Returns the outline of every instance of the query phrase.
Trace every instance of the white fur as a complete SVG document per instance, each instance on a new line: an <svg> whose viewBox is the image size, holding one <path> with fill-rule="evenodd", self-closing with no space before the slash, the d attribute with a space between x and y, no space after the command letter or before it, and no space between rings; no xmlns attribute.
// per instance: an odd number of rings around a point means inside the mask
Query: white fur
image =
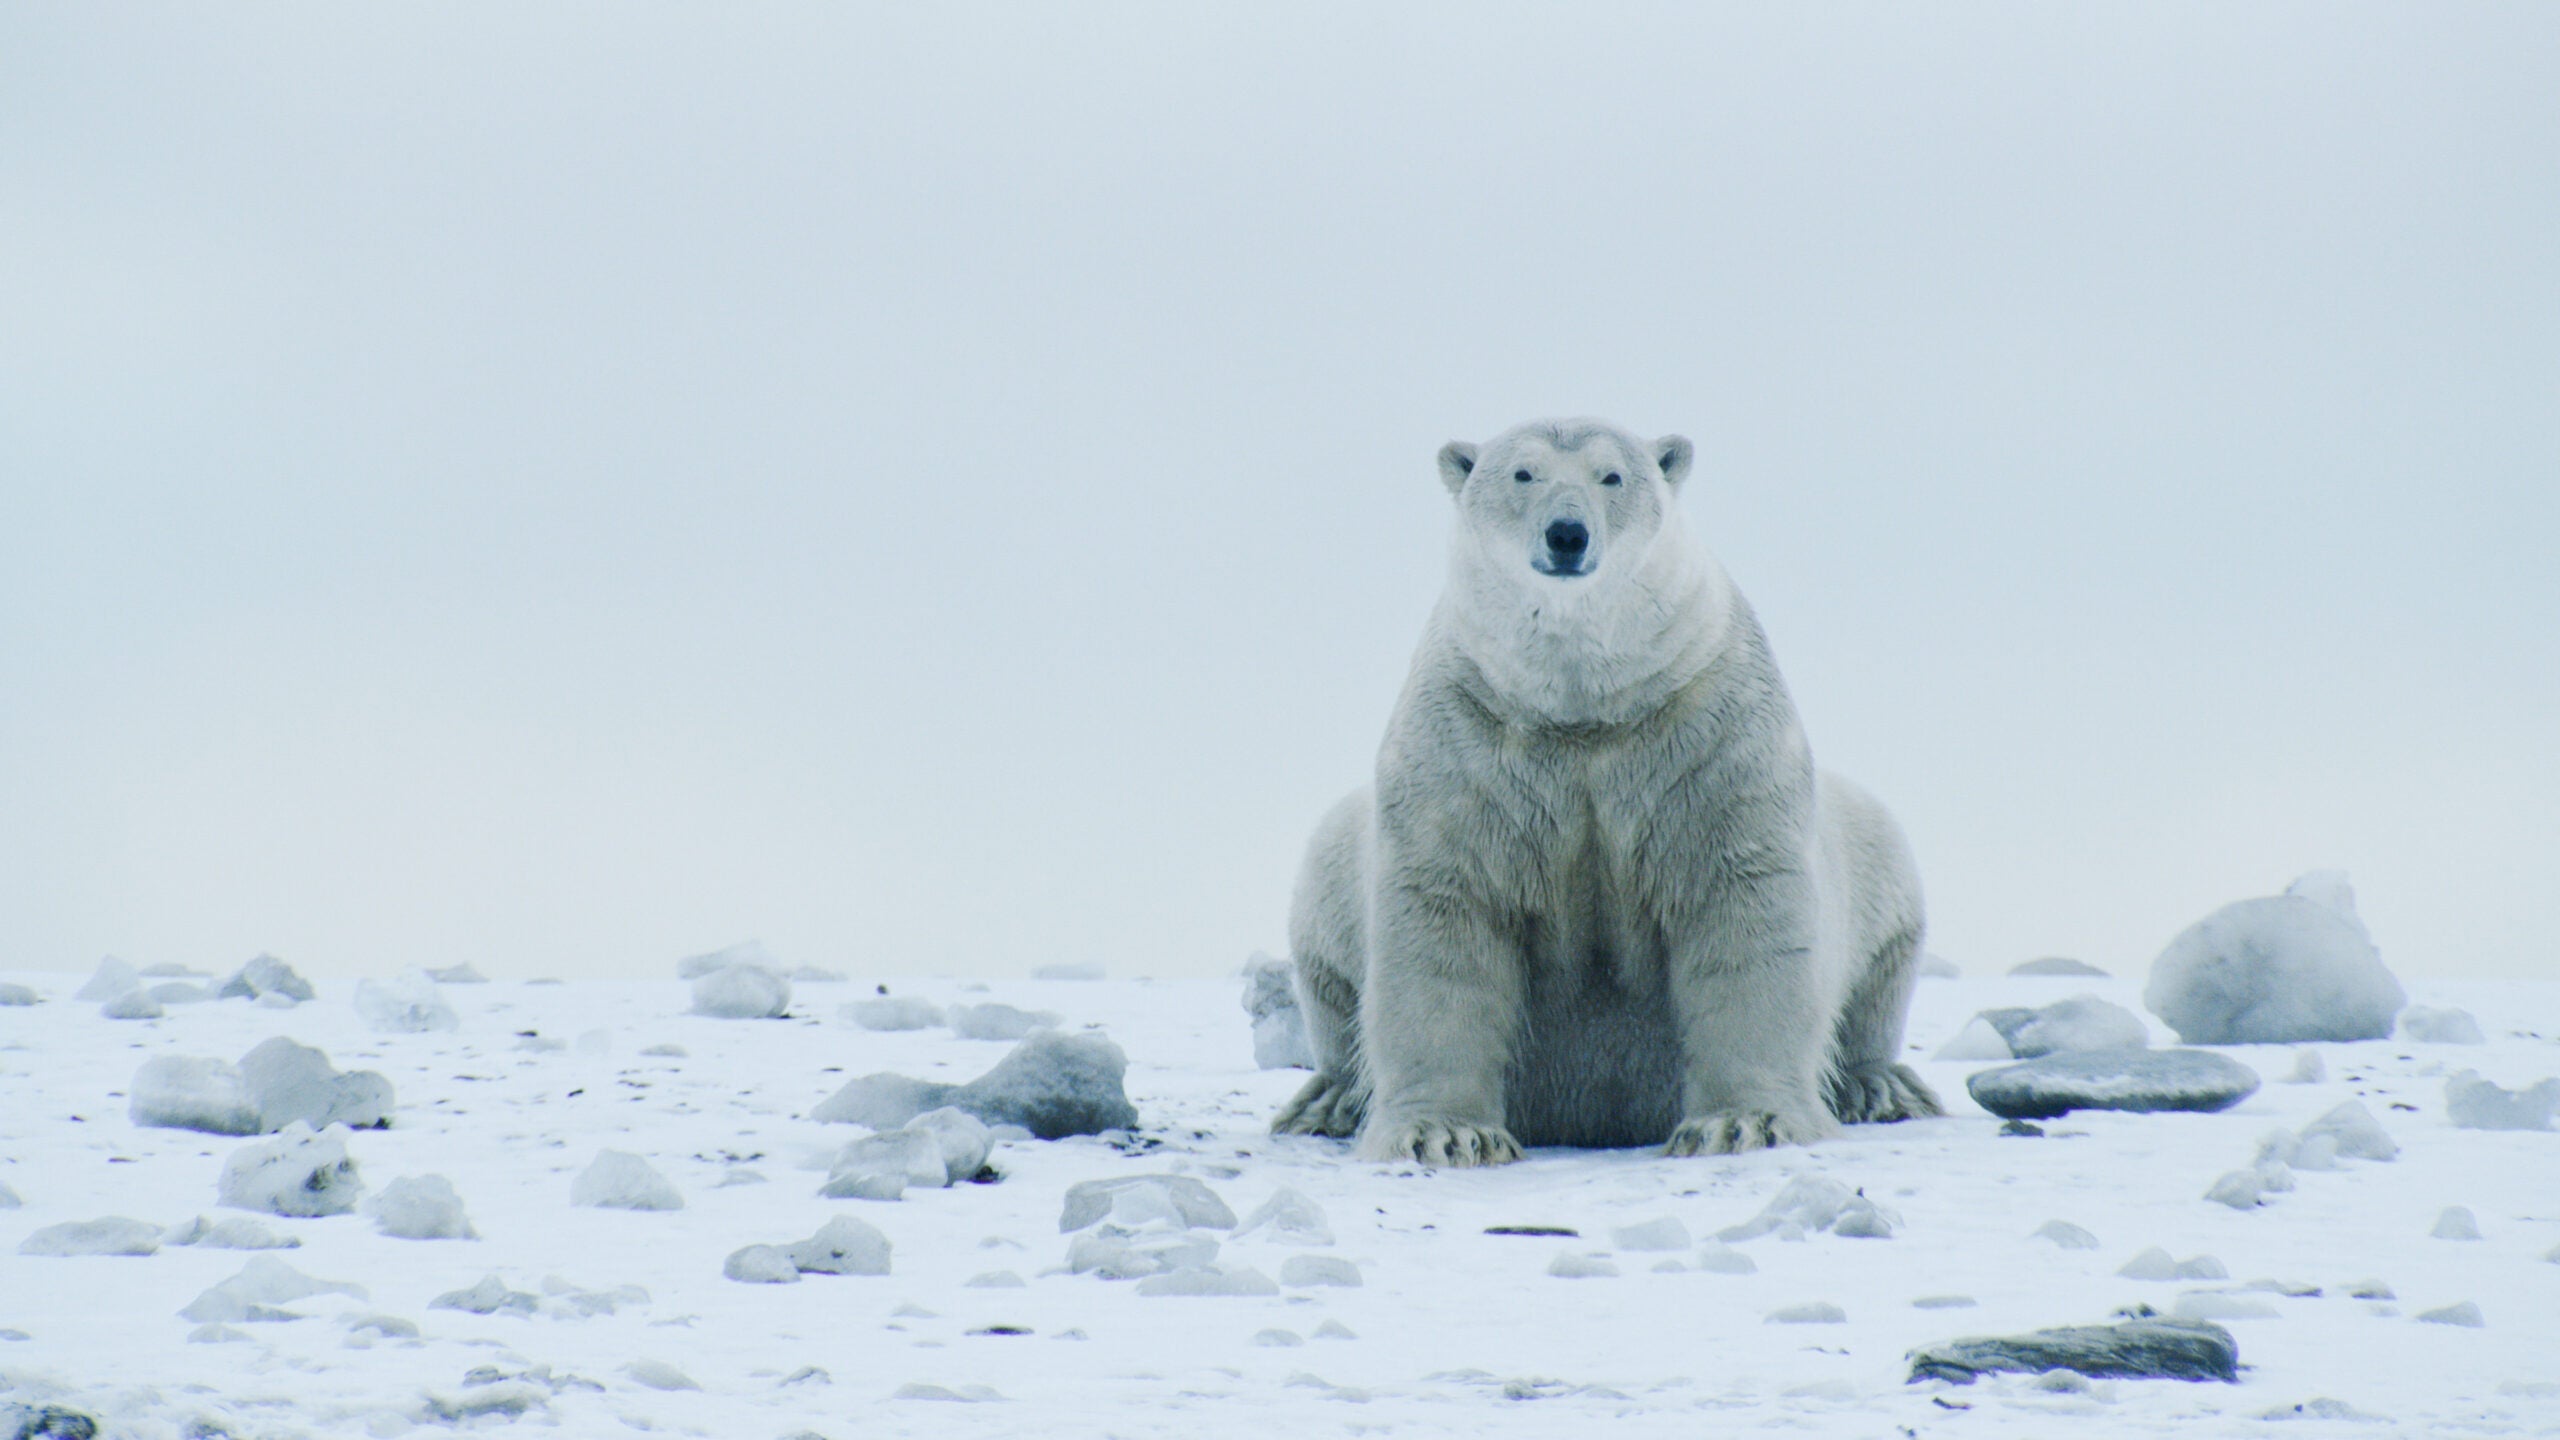
<svg viewBox="0 0 2560 1440"><path fill-rule="evenodd" d="M1320 824L1293 900L1292 947L1320 1072L1274 1122L1275 1131L1362 1136L1365 1155L1467 1165L1516 1159L1521 1144L1665 1144L1674 1153L1725 1152L1824 1137L1835 1122L1939 1113L1926 1087L1895 1061L1923 927L1917 876L1899 829L1872 798L1816 770L1755 616L1675 507L1692 451L1679 436L1646 443L1598 421L1522 425L1481 447L1450 444L1440 466L1460 513L1448 577L1381 748L1375 786L1346 798ZM1550 543L1557 523L1588 535L1582 550Z"/></svg>

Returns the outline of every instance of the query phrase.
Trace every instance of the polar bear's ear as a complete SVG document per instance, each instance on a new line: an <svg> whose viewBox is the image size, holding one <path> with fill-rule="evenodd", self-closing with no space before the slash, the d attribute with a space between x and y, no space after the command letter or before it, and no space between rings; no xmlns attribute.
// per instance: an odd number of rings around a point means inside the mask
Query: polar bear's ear
<svg viewBox="0 0 2560 1440"><path fill-rule="evenodd" d="M1653 451L1666 484L1676 490L1690 474L1694 451L1692 442L1685 437L1674 434L1662 437L1653 443Z"/></svg>
<svg viewBox="0 0 2560 1440"><path fill-rule="evenodd" d="M1451 441L1438 452L1438 468L1444 484L1453 496L1460 492L1473 471L1478 457L1478 449L1475 445L1461 441Z"/></svg>

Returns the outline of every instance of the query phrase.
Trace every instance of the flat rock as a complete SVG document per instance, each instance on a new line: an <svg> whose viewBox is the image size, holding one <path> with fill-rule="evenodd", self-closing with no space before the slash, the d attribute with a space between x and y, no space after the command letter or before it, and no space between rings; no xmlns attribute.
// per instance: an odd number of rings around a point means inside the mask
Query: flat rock
<svg viewBox="0 0 2560 1440"><path fill-rule="evenodd" d="M161 1018L165 1013L163 1005L146 990L137 989L108 1000L100 1009L101 1015L109 1019L133 1020Z"/></svg>
<svg viewBox="0 0 2560 1440"><path fill-rule="evenodd" d="M2055 1054L1968 1076L1967 1090L1986 1111L2010 1119L2045 1119L2084 1109L2148 1112L2169 1111L2219 1112L2258 1090L2260 1077L2250 1068L2221 1055L2195 1050L2130 1050Z"/></svg>
<svg viewBox="0 0 2560 1440"><path fill-rule="evenodd" d="M2108 978L2108 971L2076 959L2065 957L2041 957L2024 962L2011 968L2009 975L2023 976Z"/></svg>
<svg viewBox="0 0 2560 1440"><path fill-rule="evenodd" d="M1962 1338L1910 1351L1910 1383L1934 1378L1967 1385L1986 1373L2040 1374L2062 1369L2093 1378L2115 1378L2237 1381L2238 1347L2230 1332L2209 1321L2145 1318L2112 1325L2046 1329L2019 1336Z"/></svg>
<svg viewBox="0 0 2560 1440"><path fill-rule="evenodd" d="M2153 964L2143 1002L2188 1044L2294 1043L2378 1039L2389 1036L2406 997L2351 908L2341 911L2336 896L2292 893L2229 904L2178 934Z"/></svg>
<svg viewBox="0 0 2560 1440"><path fill-rule="evenodd" d="M954 1086L883 1073L855 1079L812 1110L811 1119L895 1128L927 1110L953 1105L990 1125L1019 1125L1041 1140L1135 1127L1139 1119L1122 1086L1128 1060L1119 1047L1101 1036L1043 1030L1026 1037L990 1071L967 1084Z"/></svg>

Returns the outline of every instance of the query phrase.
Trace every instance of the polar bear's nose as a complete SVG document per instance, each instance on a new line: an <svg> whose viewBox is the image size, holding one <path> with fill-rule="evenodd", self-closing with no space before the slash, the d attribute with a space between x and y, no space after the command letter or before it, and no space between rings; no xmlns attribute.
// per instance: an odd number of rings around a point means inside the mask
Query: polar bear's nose
<svg viewBox="0 0 2560 1440"><path fill-rule="evenodd" d="M1585 525L1577 520L1559 519L1550 523L1545 532L1546 543L1551 551L1560 556L1578 556L1588 548L1589 534Z"/></svg>

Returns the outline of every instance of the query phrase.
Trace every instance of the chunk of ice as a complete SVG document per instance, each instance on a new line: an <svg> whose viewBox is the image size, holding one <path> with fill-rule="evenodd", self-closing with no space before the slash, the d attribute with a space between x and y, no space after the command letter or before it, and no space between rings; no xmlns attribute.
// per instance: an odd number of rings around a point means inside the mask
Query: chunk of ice
<svg viewBox="0 0 2560 1440"><path fill-rule="evenodd" d="M412 968L388 980L364 979L357 984L352 1003L363 1023L379 1034L424 1033L453 1030L459 1027L459 1017L438 991L436 982L422 970Z"/></svg>
<svg viewBox="0 0 2560 1440"><path fill-rule="evenodd" d="M608 1149L600 1151L592 1162L572 1182L571 1197L572 1205L645 1211L672 1211L684 1208L684 1199L672 1184L639 1155Z"/></svg>
<svg viewBox="0 0 2560 1440"><path fill-rule="evenodd" d="M447 1178L438 1174L398 1177L366 1202L366 1210L375 1218L379 1232L387 1236L416 1240L455 1239L478 1239L460 1199Z"/></svg>
<svg viewBox="0 0 2560 1440"><path fill-rule="evenodd" d="M217 1187L220 1205L290 1217L317 1217L353 1211L364 1189L355 1161L348 1156L344 1128L333 1126L318 1134L299 1119L286 1126L274 1140L240 1146L226 1161Z"/></svg>

